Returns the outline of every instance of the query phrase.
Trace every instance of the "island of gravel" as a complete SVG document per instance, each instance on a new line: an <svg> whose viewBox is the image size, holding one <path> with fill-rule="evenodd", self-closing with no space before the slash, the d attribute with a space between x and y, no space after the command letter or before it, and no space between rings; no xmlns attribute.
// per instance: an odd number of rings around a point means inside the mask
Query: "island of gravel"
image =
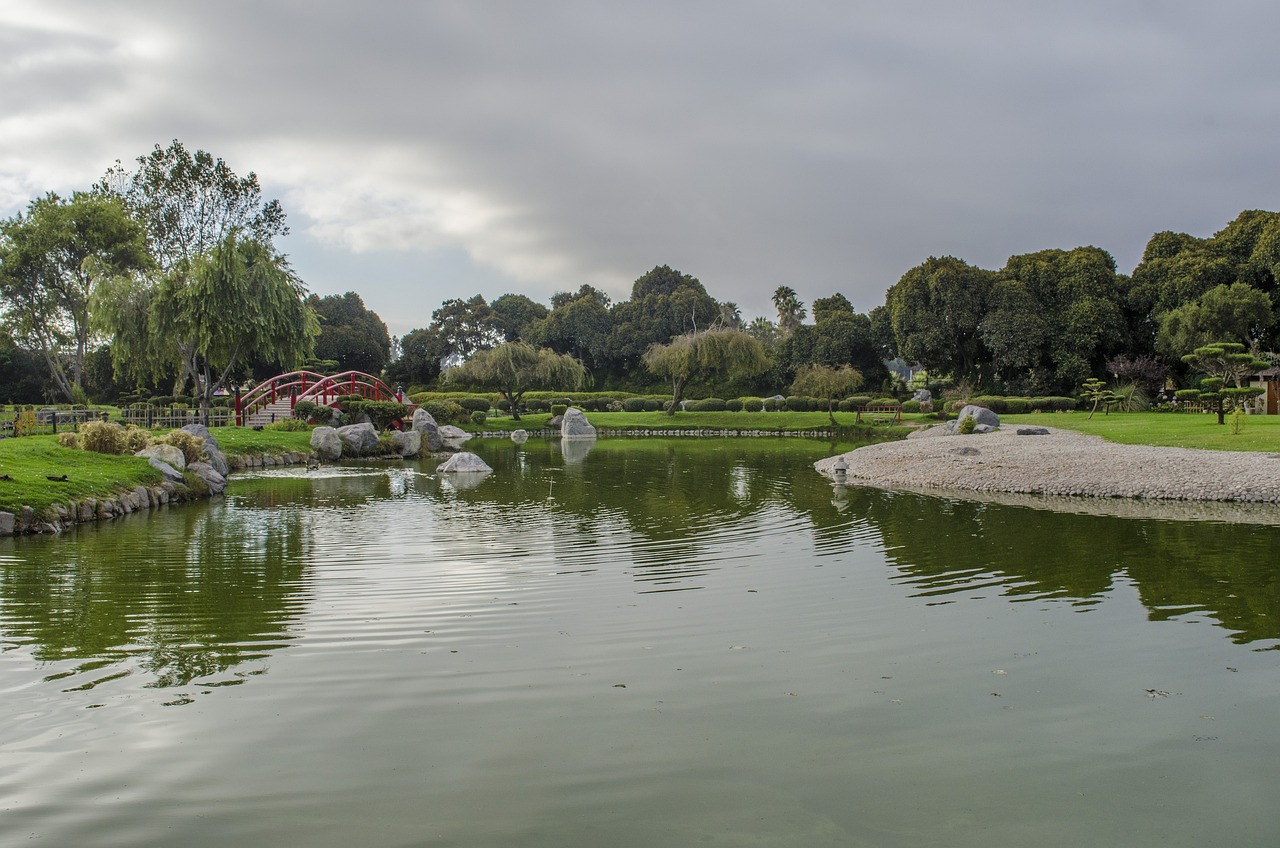
<svg viewBox="0 0 1280 848"><path fill-rule="evenodd" d="M815 462L815 470L835 480L837 459L847 463L846 481L890 488L930 489L1046 495L1280 503L1280 454L1222 451L1115 444L1096 436L1054 428L1036 428L1047 432L1037 435L1018 435L1019 428L1006 425L982 435L945 435L939 427L916 432L903 441L874 444Z"/></svg>

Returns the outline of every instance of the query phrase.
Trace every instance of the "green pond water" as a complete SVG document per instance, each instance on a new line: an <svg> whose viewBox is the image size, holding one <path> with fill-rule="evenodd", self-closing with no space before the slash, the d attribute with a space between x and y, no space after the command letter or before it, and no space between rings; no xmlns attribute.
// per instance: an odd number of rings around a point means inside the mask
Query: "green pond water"
<svg viewBox="0 0 1280 848"><path fill-rule="evenodd" d="M0 845L69 846L1274 846L1280 843L1280 525L1274 508L1220 512L1104 501L968 498L832 486L811 463L850 446L807 439L690 439L468 444L496 469L482 480L445 480L432 462L269 471L235 478L224 499L129 518L57 537L0 540Z"/></svg>

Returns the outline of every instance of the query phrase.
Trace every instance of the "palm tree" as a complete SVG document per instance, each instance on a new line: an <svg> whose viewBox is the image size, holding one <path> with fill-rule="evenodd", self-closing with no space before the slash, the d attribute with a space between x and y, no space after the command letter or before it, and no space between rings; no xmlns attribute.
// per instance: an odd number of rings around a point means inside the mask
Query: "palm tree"
<svg viewBox="0 0 1280 848"><path fill-rule="evenodd" d="M806 316L807 312L803 304L799 299L793 288L784 285L777 288L772 298L773 303L778 312L779 318L778 324L784 334L789 334L798 327Z"/></svg>

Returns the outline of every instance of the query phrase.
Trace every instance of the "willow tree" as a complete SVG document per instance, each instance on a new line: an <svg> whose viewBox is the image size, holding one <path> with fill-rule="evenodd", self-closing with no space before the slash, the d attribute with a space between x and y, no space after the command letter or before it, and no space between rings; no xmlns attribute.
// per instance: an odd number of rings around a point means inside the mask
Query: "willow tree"
<svg viewBox="0 0 1280 848"><path fill-rule="evenodd" d="M490 349L478 351L464 363L446 372L446 381L458 385L497 392L510 404L513 418L519 420L519 407L524 394L529 390L578 390L590 382L590 374L578 360L567 354L560 354L548 348L537 349L524 342L516 341L502 344Z"/></svg>
<svg viewBox="0 0 1280 848"><path fill-rule="evenodd" d="M848 365L838 368L822 365L810 365L799 368L790 389L794 394L825 398L828 402L828 413L832 426L836 425L833 410L837 398L851 394L863 385L863 376L859 371Z"/></svg>
<svg viewBox="0 0 1280 848"><path fill-rule="evenodd" d="M311 354L320 328L314 310L306 303L306 290L283 256L255 238L243 238L234 230L221 243L156 280L116 277L97 291L99 329L112 337L112 350L117 372L132 376L155 375L186 358L195 369L203 419L207 422L213 394L228 385L233 372L254 357L287 366L296 366Z"/></svg>
<svg viewBox="0 0 1280 848"><path fill-rule="evenodd" d="M685 388L691 380L718 378L729 380L756 375L766 370L771 364L768 354L761 343L743 331L734 329L717 329L680 335L667 344L653 344L642 357L643 365L655 376L671 380L674 398L667 414L674 415L682 400Z"/></svg>

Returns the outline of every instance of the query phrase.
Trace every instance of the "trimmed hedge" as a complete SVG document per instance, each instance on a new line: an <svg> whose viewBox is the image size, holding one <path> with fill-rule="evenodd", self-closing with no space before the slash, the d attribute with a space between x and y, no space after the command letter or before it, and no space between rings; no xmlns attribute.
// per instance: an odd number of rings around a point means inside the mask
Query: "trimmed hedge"
<svg viewBox="0 0 1280 848"><path fill-rule="evenodd" d="M756 397L741 397L742 410L749 412L758 412L763 410L764 406L764 402L762 398Z"/></svg>

